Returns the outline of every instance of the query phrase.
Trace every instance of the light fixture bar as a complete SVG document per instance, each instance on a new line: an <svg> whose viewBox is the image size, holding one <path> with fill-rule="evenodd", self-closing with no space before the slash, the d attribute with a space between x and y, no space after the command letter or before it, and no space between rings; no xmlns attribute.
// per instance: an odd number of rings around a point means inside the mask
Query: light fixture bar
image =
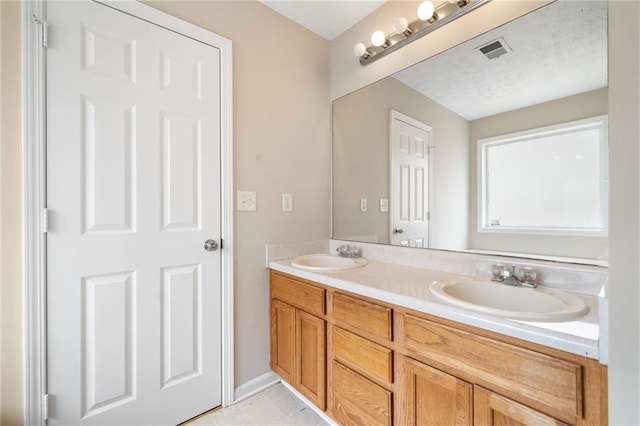
<svg viewBox="0 0 640 426"><path fill-rule="evenodd" d="M360 64L364 66L374 62L379 59L424 36L468 13L490 2L492 0L463 0L451 3L446 1L435 9L432 19L426 20L416 19L409 24L406 32L400 34L393 32L385 37L385 43L380 46L370 45L359 57ZM360 44L361 48L365 46Z"/></svg>

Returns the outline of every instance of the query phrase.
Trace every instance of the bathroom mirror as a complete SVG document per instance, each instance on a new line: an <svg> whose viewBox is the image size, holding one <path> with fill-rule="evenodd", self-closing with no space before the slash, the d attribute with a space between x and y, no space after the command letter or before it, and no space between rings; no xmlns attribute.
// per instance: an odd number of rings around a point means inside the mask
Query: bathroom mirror
<svg viewBox="0 0 640 426"><path fill-rule="evenodd" d="M439 249L517 255L604 264L607 258L607 198L608 184L606 130L607 100L607 2L558 0L493 30L348 95L333 101L333 239L403 245ZM505 203L526 213L537 209L552 219L562 217L561 225L505 227L506 219L484 218L488 214L489 170L493 180L501 173L509 177L498 186L513 197ZM593 117L600 125L589 159L580 147L567 151L554 141L531 142L532 138L557 131L562 137ZM499 173L487 167L483 142L500 146L515 141L528 141L529 153L501 160L512 169ZM600 227L586 229L581 216L587 204ZM574 213L553 209L571 203ZM582 184L576 181L583 172L588 175ZM568 176L554 175L553 166Z"/></svg>

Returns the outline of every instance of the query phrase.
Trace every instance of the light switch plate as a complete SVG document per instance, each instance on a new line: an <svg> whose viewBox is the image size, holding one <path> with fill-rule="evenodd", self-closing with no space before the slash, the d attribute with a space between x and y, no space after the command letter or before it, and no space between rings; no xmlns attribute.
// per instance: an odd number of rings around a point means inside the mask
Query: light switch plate
<svg viewBox="0 0 640 426"><path fill-rule="evenodd" d="M257 211L257 197L255 191L237 191L237 211Z"/></svg>
<svg viewBox="0 0 640 426"><path fill-rule="evenodd" d="M285 212L292 212L293 210L293 198L292 194L282 194L282 211Z"/></svg>
<svg viewBox="0 0 640 426"><path fill-rule="evenodd" d="M365 198L361 198L360 201L360 211L363 212L367 212L367 199Z"/></svg>
<svg viewBox="0 0 640 426"><path fill-rule="evenodd" d="M380 204L380 212L388 212L389 210L389 203L388 199L381 199L379 200Z"/></svg>

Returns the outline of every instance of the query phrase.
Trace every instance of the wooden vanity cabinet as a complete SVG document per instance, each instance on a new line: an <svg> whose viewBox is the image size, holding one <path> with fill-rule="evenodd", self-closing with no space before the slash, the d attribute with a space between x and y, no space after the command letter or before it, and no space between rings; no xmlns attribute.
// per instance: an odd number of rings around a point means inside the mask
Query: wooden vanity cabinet
<svg viewBox="0 0 640 426"><path fill-rule="evenodd" d="M606 368L594 360L360 296L271 271L271 367L291 384L340 424L349 425L525 425L564 425L579 426L607 424Z"/></svg>
<svg viewBox="0 0 640 426"><path fill-rule="evenodd" d="M326 324L324 319L325 301L325 292L322 288L271 272L271 368L315 405L324 411L326 402Z"/></svg>

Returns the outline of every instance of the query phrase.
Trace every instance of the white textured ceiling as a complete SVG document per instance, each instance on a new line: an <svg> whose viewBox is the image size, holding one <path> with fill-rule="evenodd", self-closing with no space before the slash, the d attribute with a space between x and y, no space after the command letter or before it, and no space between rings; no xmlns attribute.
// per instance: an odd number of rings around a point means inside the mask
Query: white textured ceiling
<svg viewBox="0 0 640 426"><path fill-rule="evenodd" d="M607 86L607 1L596 1L559 0L542 8L398 73L394 77L468 120L472 120L515 109L529 106ZM514 51L490 61L475 49L499 37L503 38Z"/></svg>
<svg viewBox="0 0 640 426"><path fill-rule="evenodd" d="M383 4L387 0L259 0L265 5L330 41L337 37Z"/></svg>

